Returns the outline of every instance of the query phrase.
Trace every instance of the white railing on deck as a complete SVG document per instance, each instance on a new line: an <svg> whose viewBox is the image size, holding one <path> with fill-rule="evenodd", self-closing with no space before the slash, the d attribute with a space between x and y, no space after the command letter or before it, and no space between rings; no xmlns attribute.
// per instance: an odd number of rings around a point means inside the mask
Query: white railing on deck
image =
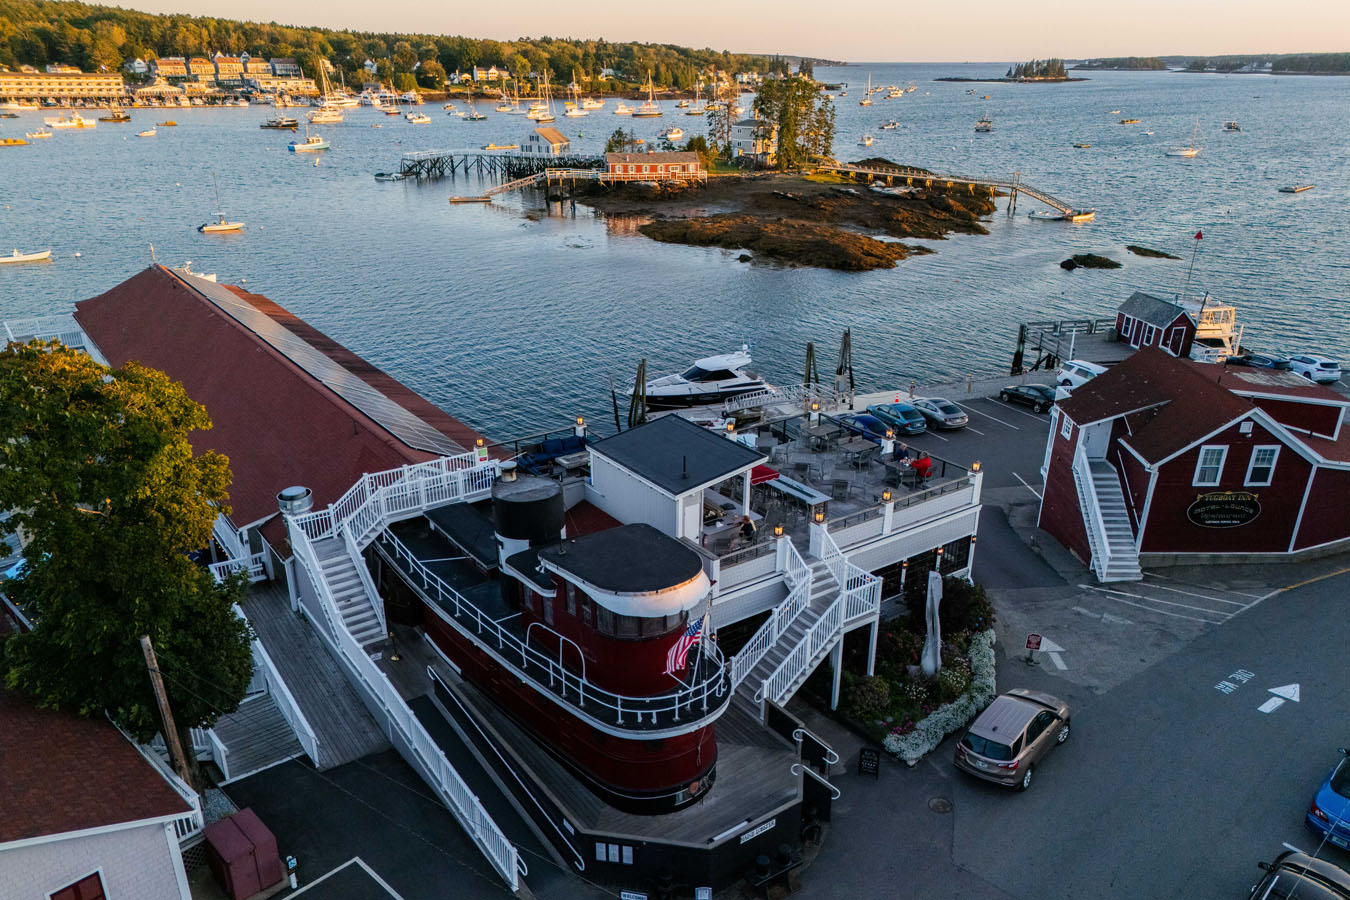
<svg viewBox="0 0 1350 900"><path fill-rule="evenodd" d="M553 694L575 705L577 715L599 724L628 726L624 716L630 716L637 726L655 726L661 716L669 715L676 724L682 713L696 717L718 713L728 693L725 668L714 643L706 645L710 660L717 665L708 675L686 687L664 695L641 696L618 695L597 686L484 613L420 561L397 537L387 532L382 536L380 547L392 554L395 565L406 565L417 590L429 597L431 610L453 627L465 630L488 652L500 659L503 666L542 694ZM588 704L610 711L614 717L613 723L587 712ZM547 677L547 685L533 675L535 669Z"/></svg>
<svg viewBox="0 0 1350 900"><path fill-rule="evenodd" d="M1081 442L1075 449L1072 470L1080 507L1083 515L1089 546L1092 567L1099 580L1104 580L1109 558L1109 546L1103 518L1096 495L1089 464Z"/></svg>
<svg viewBox="0 0 1350 900"><path fill-rule="evenodd" d="M246 572L250 583L255 583L267 579L264 551L249 555L247 558L233 558L220 562L212 564L208 567L210 572L217 582L223 581L228 576L238 572Z"/></svg>
<svg viewBox="0 0 1350 900"><path fill-rule="evenodd" d="M475 453L471 452L452 457L442 457L428 462L365 475L327 509L296 517L294 521L311 540L336 536L338 530L347 528L358 550L363 549L385 524L420 513L428 508L455 501L478 499L490 492L497 470L496 462L479 463Z"/></svg>
<svg viewBox="0 0 1350 900"><path fill-rule="evenodd" d="M811 627L774 672L766 680L759 696L781 704L798 678L829 650L842 634L844 599L842 593Z"/></svg>
<svg viewBox="0 0 1350 900"><path fill-rule="evenodd" d="M343 624L335 602L321 573L318 561L308 536L294 518L287 518L288 534L299 564L308 574L334 639L334 645L340 657L365 687L367 695L375 699L386 713L390 728L397 731L423 765L431 783L471 838L514 891L519 888L519 876L528 871L524 861L447 759L396 689L352 637Z"/></svg>
<svg viewBox="0 0 1350 900"><path fill-rule="evenodd" d="M285 683L266 649L260 641L255 638L252 642L252 653L256 671L260 672L265 680L269 694L286 720L291 726L299 742L311 760L317 765L319 761L317 736ZM242 610L237 605L233 608L239 616L247 620Z"/></svg>
<svg viewBox="0 0 1350 900"><path fill-rule="evenodd" d="M742 682L809 605L811 581L811 572L789 538L781 537L781 568L790 587L788 596L779 604L731 662L731 685L733 689Z"/></svg>
<svg viewBox="0 0 1350 900"><path fill-rule="evenodd" d="M356 570L366 596L377 616L382 634L388 634L384 604L377 591L370 576L369 570L348 529L342 529L343 540Z"/></svg>
<svg viewBox="0 0 1350 900"><path fill-rule="evenodd" d="M178 840L181 845L198 839L205 826L200 797L195 790L180 778L156 752L144 745L138 744L119 726L113 723L128 741L132 743L142 755L191 808L189 811L175 818L172 823Z"/></svg>
<svg viewBox="0 0 1350 900"><path fill-rule="evenodd" d="M874 616L879 613L881 596L881 580L853 563L842 553L827 528L812 524L811 528L815 531L819 548L819 556L839 585L844 604L844 623L850 623L859 618Z"/></svg>

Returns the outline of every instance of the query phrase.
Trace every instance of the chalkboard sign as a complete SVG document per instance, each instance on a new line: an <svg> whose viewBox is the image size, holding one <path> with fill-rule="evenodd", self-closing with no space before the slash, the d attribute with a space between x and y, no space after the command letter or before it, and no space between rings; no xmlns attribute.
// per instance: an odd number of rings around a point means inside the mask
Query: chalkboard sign
<svg viewBox="0 0 1350 900"><path fill-rule="evenodd" d="M868 775L879 780L880 764L880 751L870 748L861 748L859 752L858 769L858 775Z"/></svg>

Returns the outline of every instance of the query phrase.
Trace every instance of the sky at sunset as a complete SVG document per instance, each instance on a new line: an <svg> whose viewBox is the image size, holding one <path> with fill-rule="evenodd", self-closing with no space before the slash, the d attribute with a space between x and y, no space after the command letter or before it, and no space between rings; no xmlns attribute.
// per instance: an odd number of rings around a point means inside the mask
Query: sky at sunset
<svg viewBox="0 0 1350 900"><path fill-rule="evenodd" d="M838 6L798 0L729 3L724 0L684 0L678 3L587 2L576 4L519 0L506 4L388 0L375 4L361 0L131 0L133 8L366 31L447 33L502 40L544 36L659 42L740 52L802 54L853 61L969 61L1140 55L1315 52L1350 51L1350 0L950 0L926 3L862 0Z"/></svg>

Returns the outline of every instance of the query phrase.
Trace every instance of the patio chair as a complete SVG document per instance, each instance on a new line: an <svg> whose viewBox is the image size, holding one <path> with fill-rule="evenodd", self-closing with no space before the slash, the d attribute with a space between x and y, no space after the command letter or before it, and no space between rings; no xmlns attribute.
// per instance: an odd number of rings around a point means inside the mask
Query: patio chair
<svg viewBox="0 0 1350 900"><path fill-rule="evenodd" d="M831 495L833 500L844 500L850 497L852 489L852 481L842 478L834 478L831 482L832 490Z"/></svg>

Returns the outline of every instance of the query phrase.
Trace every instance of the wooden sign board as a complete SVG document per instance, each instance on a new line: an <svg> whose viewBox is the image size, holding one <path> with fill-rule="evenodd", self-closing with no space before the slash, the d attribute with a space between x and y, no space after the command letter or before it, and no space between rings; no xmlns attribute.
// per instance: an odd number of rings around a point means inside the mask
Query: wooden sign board
<svg viewBox="0 0 1350 900"><path fill-rule="evenodd" d="M879 780L880 764L880 752L873 748L864 747L859 750L858 769L858 775L868 775Z"/></svg>

